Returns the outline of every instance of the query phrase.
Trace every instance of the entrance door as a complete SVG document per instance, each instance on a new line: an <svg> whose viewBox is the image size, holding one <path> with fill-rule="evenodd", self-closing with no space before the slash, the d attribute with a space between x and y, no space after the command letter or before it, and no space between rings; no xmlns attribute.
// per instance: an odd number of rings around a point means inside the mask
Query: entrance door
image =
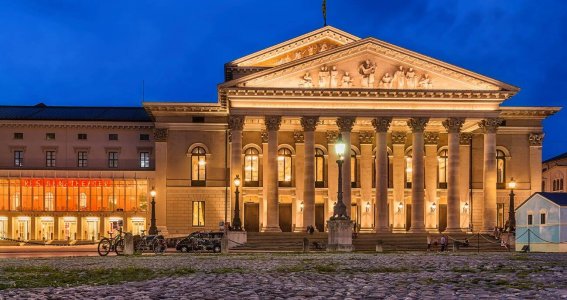
<svg viewBox="0 0 567 300"><path fill-rule="evenodd" d="M0 237L8 237L8 219L6 218L0 218Z"/></svg>
<svg viewBox="0 0 567 300"><path fill-rule="evenodd" d="M360 227L360 212L356 203L351 203L351 209L350 213L351 219L354 223L356 227L355 227L357 232L358 231Z"/></svg>
<svg viewBox="0 0 567 300"><path fill-rule="evenodd" d="M445 231L445 230L447 226L447 204L440 204L439 207L439 231L441 232Z"/></svg>
<svg viewBox="0 0 567 300"><path fill-rule="evenodd" d="M31 220L27 219L18 219L17 222L17 236L19 240L29 240L30 238L30 224Z"/></svg>
<svg viewBox="0 0 567 300"><path fill-rule="evenodd" d="M325 217L324 204L315 204L315 225L316 229L320 232L324 232L325 226Z"/></svg>
<svg viewBox="0 0 567 300"><path fill-rule="evenodd" d="M140 235L142 232L142 230L145 230L146 226L145 222L145 218L132 218L132 227L130 231L131 231L133 235Z"/></svg>
<svg viewBox="0 0 567 300"><path fill-rule="evenodd" d="M259 203L244 203L244 229L249 232L259 232Z"/></svg>
<svg viewBox="0 0 567 300"><path fill-rule="evenodd" d="M98 218L87 218L87 239L92 241L97 240L98 240L99 236L99 222L100 222Z"/></svg>
<svg viewBox="0 0 567 300"><path fill-rule="evenodd" d="M41 239L45 241L54 239L54 223L53 219L49 220L41 220L40 228L41 232Z"/></svg>
<svg viewBox="0 0 567 300"><path fill-rule="evenodd" d="M406 230L409 230L411 227L411 204L406 204Z"/></svg>
<svg viewBox="0 0 567 300"><path fill-rule="evenodd" d="M279 223L280 229L284 232L291 232L292 230L292 205L290 204L279 204Z"/></svg>
<svg viewBox="0 0 567 300"><path fill-rule="evenodd" d="M71 219L65 220L64 218L63 225L63 229L64 239L69 240L76 240L77 238L77 223L76 219Z"/></svg>

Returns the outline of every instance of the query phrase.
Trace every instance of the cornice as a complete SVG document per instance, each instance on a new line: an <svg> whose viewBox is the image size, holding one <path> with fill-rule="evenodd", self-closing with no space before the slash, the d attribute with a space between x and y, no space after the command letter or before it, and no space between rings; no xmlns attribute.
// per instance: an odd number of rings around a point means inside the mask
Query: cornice
<svg viewBox="0 0 567 300"><path fill-rule="evenodd" d="M194 103L190 102L184 103L178 103L156 102L144 102L143 106L151 115L155 115L155 113L165 112L172 113L194 113L217 114L221 114L223 115L228 114L228 109L224 106L218 103Z"/></svg>
<svg viewBox="0 0 567 300"><path fill-rule="evenodd" d="M119 123L113 124L109 122L104 122L104 124L97 124L96 121L91 122L79 123L58 123L50 121L3 121L0 123L0 127L17 128L80 128L87 129L91 128L96 129L116 129L133 130L150 129L154 128L154 123L131 123L133 124L125 123Z"/></svg>
<svg viewBox="0 0 567 300"><path fill-rule="evenodd" d="M563 107L512 107L502 106L501 109L500 117L507 119L544 119L560 111Z"/></svg>

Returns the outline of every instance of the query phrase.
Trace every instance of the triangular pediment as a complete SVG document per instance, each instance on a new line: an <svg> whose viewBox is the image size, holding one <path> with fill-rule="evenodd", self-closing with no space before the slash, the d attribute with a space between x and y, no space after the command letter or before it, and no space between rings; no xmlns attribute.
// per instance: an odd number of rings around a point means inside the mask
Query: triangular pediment
<svg viewBox="0 0 567 300"><path fill-rule="evenodd" d="M221 87L293 88L312 89L340 88L355 89L378 89L417 90L421 89L434 90L469 91L507 91L518 92L518 88L513 86L444 62L371 38L367 38L307 57L296 60L224 83Z"/></svg>
<svg viewBox="0 0 567 300"><path fill-rule="evenodd" d="M358 40L360 39L355 36L338 29L331 26L326 26L316 30L295 38L254 53L228 63L227 65L235 67L274 67L303 58L321 53Z"/></svg>

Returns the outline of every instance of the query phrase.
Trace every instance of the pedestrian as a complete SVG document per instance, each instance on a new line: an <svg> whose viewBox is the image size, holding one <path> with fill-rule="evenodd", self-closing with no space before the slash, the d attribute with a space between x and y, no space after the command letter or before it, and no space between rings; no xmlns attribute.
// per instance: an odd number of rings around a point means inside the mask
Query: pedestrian
<svg viewBox="0 0 567 300"><path fill-rule="evenodd" d="M443 234L441 237L441 252L445 251L446 250L447 240L445 236Z"/></svg>
<svg viewBox="0 0 567 300"><path fill-rule="evenodd" d="M431 251L431 241L432 243L431 235L429 234L427 234L427 251Z"/></svg>

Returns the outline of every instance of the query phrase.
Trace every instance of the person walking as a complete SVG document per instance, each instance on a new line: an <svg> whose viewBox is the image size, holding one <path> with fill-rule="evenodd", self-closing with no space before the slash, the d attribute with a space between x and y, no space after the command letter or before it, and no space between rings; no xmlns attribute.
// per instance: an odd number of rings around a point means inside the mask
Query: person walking
<svg viewBox="0 0 567 300"><path fill-rule="evenodd" d="M440 242L441 244L441 252L444 252L446 249L447 242L447 238L443 235L442 234Z"/></svg>
<svg viewBox="0 0 567 300"><path fill-rule="evenodd" d="M430 234L427 234L427 251L431 251L431 245L432 239Z"/></svg>

